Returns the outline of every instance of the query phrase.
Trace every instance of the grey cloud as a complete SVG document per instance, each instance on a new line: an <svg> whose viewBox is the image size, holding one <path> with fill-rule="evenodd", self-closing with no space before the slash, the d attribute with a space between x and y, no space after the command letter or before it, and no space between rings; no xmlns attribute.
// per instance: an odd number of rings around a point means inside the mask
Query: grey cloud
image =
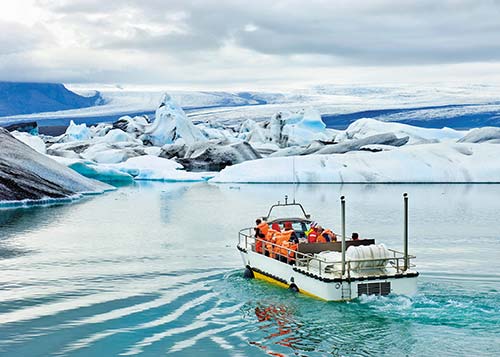
<svg viewBox="0 0 500 357"><path fill-rule="evenodd" d="M29 51L50 43L51 37L46 31L44 27L40 25L34 26L28 26L15 23L0 21L0 56L9 55Z"/></svg>
<svg viewBox="0 0 500 357"><path fill-rule="evenodd" d="M177 11L184 11L188 16L181 21L187 32L160 35L143 30L132 31L128 38L102 37L103 31L95 31L95 42L104 48L118 48L154 51L182 52L218 49L231 40L243 47L262 53L283 56L302 54L315 54L328 55L347 63L370 65L436 63L451 63L490 60L500 60L500 5L498 1L427 1L404 2L393 0L363 2L333 1L253 1L165 1L112 0L104 1L68 1L53 9L62 14L95 14L100 12L112 18L125 11L135 11L138 22L146 22L161 26L168 26L167 14ZM250 23L257 27L252 33L244 31L245 25ZM113 23L115 27L131 28L133 24Z"/></svg>
<svg viewBox="0 0 500 357"><path fill-rule="evenodd" d="M231 71L253 79L257 76L273 78L276 71L293 72L290 68L335 68L344 66L379 67L453 64L482 62L500 62L500 1L446 0L442 1L420 0L416 1L382 0L363 1L291 0L264 1L218 0L192 1L178 0L37 0L38 5L51 14L44 25L49 29L55 23L74 37L83 56L86 49L91 57L98 53L104 54L87 64L63 57L58 58L59 71L51 67L42 74L51 73L56 77L76 79L81 72L92 81L103 81L124 78L136 81L165 80L170 78L181 81L184 74L187 80L203 80L204 73L222 73ZM21 25L4 24L0 18L0 64L15 60L9 54L48 47L47 54L59 45L51 42L50 31L31 31ZM121 58L115 69L108 63L99 63L115 56ZM252 63L252 56L266 59L267 63ZM13 75L0 68L0 76ZM251 31L245 31L246 25L251 25ZM228 43L232 46L232 52L227 50ZM32 68L24 73L36 73ZM250 58L241 59L242 53ZM254 65L252 72L247 66ZM18 65L10 63L12 69Z"/></svg>

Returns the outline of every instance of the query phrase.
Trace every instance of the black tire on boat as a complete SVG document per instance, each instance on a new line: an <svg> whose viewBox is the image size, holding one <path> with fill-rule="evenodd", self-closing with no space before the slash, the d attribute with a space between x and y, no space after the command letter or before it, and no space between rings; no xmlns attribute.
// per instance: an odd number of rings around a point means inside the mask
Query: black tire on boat
<svg viewBox="0 0 500 357"><path fill-rule="evenodd" d="M298 293L299 291L298 287L294 284L292 284L289 286L289 290L295 293Z"/></svg>
<svg viewBox="0 0 500 357"><path fill-rule="evenodd" d="M251 279L255 278L254 277L254 274L251 268L247 267L246 266L244 273L244 278Z"/></svg>

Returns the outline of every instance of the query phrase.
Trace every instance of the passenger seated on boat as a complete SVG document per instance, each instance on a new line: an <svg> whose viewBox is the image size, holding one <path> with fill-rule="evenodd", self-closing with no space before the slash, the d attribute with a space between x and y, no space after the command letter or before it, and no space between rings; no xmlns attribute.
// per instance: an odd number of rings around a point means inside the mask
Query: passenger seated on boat
<svg viewBox="0 0 500 357"><path fill-rule="evenodd" d="M298 237L294 230L291 222L285 222L284 225L284 233L286 233L290 232L290 235L288 240L294 243L298 243L299 241Z"/></svg>
<svg viewBox="0 0 500 357"><path fill-rule="evenodd" d="M261 253L262 255L263 251L263 241L266 237L266 235L269 229L269 227L267 223L262 221L261 219L257 219L256 222L256 227L254 228L255 232L255 248L256 252Z"/></svg>
<svg viewBox="0 0 500 357"><path fill-rule="evenodd" d="M294 230L291 222L284 222L284 230L277 236L276 241L276 250L275 255L278 260L292 264L295 260L295 255L294 251L298 250L298 238Z"/></svg>
<svg viewBox="0 0 500 357"><path fill-rule="evenodd" d="M359 240L359 234L354 232L355 233L352 233L351 239L354 240Z"/></svg>
<svg viewBox="0 0 500 357"><path fill-rule="evenodd" d="M273 223L267 233L265 239L266 240L265 247L265 255L270 257L275 258L274 249L272 244L276 242L276 234L280 233L280 227L278 223Z"/></svg>
<svg viewBox="0 0 500 357"><path fill-rule="evenodd" d="M324 229L320 226L318 226L317 231L317 235L316 242L319 243L324 243L329 242L329 237L324 236Z"/></svg>
<svg viewBox="0 0 500 357"><path fill-rule="evenodd" d="M321 227L319 227L318 230L318 235L317 242L323 242L321 243L331 242L335 242L336 240L336 235L329 229L324 229Z"/></svg>
<svg viewBox="0 0 500 357"><path fill-rule="evenodd" d="M318 238L318 234L317 227L314 227L310 233L309 233L307 237L308 243L316 243Z"/></svg>
<svg viewBox="0 0 500 357"><path fill-rule="evenodd" d="M314 231L314 230L317 226L318 225L315 221L311 222L310 227L307 231L304 232L306 237L307 239L309 235L309 234Z"/></svg>

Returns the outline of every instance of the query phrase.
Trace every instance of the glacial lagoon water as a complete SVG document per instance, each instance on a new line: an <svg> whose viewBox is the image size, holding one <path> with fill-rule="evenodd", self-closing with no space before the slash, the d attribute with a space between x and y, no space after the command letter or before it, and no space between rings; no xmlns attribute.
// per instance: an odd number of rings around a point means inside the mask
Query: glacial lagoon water
<svg viewBox="0 0 500 357"><path fill-rule="evenodd" d="M235 356L264 355L321 356L325 355L360 356L376 355L413 356L500 355L500 185L298 185L225 185L166 183L142 183L66 205L0 211L0 356L67 356L164 355ZM339 229L339 196L347 196L347 231L375 238L391 247L402 247L402 192L410 194L410 249L421 273L418 296L365 297L351 303L327 303L289 292L263 282L243 279L240 255L235 248L238 229L251 225L255 218L266 213L269 205L287 194L303 202L316 220L335 230Z"/></svg>

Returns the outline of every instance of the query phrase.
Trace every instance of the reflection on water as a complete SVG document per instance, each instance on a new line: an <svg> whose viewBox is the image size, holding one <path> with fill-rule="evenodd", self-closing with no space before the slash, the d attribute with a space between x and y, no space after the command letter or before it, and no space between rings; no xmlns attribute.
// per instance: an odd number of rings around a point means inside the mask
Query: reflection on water
<svg viewBox="0 0 500 357"><path fill-rule="evenodd" d="M361 356L376 355L496 355L500 353L499 298L500 284L499 233L500 185L298 185L229 185L141 183L70 205L0 211L0 354L26 356L51 355L158 355L168 353L179 355L304 355L308 356L337 355ZM422 274L417 297L371 297L348 303L325 303L275 287L264 282L243 280L240 258L235 247L238 229L252 225L256 217L266 214L270 204L283 200L285 193L303 203L316 221L339 231L339 196L347 196L347 232L356 231L397 248L402 246L402 192L410 194L410 251L418 256L417 263Z"/></svg>

